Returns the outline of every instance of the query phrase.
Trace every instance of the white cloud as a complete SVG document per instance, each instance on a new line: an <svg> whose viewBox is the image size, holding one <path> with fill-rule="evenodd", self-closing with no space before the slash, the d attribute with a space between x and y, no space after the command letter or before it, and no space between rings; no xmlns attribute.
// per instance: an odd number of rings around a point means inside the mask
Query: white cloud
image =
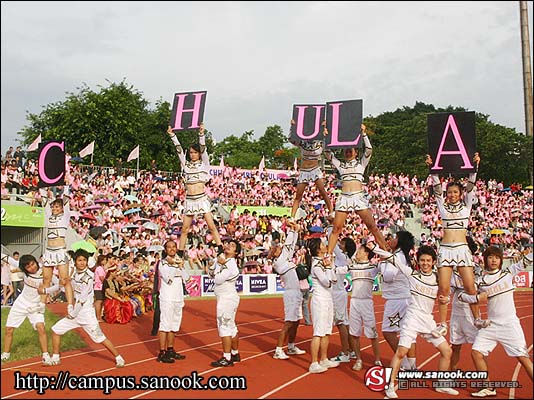
<svg viewBox="0 0 534 400"><path fill-rule="evenodd" d="M518 2L2 2L1 52L2 88L2 152L15 143L16 132L26 125L26 110L37 114L45 104L63 100L66 92L74 92L84 82L94 89L108 80L118 82L124 78L153 103L160 98L170 101L174 92L207 89L206 126L220 140L227 135L253 130L259 137L269 125L278 124L287 129L292 103L364 98L364 115L376 115L421 101L441 106L456 105L488 114L493 122L524 130L522 74ZM530 7L530 28L532 33L532 11Z"/></svg>

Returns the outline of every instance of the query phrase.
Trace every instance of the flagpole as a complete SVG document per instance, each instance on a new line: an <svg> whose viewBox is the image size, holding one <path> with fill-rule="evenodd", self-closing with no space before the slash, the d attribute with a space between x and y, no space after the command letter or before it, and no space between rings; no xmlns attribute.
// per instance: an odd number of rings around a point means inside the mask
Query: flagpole
<svg viewBox="0 0 534 400"><path fill-rule="evenodd" d="M93 148L93 153L91 153L91 160L90 162L92 165L93 161L93 156L94 150Z"/></svg>
<svg viewBox="0 0 534 400"><path fill-rule="evenodd" d="M138 154L137 161L137 172L136 174L138 180L139 178L139 156Z"/></svg>

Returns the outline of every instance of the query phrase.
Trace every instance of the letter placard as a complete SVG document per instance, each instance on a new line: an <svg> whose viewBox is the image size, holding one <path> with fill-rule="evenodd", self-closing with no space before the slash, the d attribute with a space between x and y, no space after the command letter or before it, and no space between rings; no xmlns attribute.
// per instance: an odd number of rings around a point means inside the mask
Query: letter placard
<svg viewBox="0 0 534 400"><path fill-rule="evenodd" d="M475 112L455 112L453 113L436 113L427 115L428 147L428 154L432 156L433 164L430 168L431 173L446 174L470 173L475 171L476 166L472 160L476 150L475 119Z"/></svg>
<svg viewBox="0 0 534 400"><path fill-rule="evenodd" d="M326 125L329 133L326 137L326 148L333 148L362 147L364 142L361 139L361 127L363 116L363 100L360 99L356 100L345 100L341 101L327 102L326 107Z"/></svg>
<svg viewBox="0 0 534 400"><path fill-rule="evenodd" d="M173 131L198 129L203 121L206 99L207 95L207 91L199 91L195 92L175 93L174 98L170 124Z"/></svg>
<svg viewBox="0 0 534 400"><path fill-rule="evenodd" d="M38 168L39 178L38 187L61 186L65 184L65 143L57 141L50 141L48 142L39 144Z"/></svg>
<svg viewBox="0 0 534 400"><path fill-rule="evenodd" d="M296 123L290 127L290 137L293 142L304 141L323 140L323 130L322 123L325 118L325 104L310 104L306 105L293 105L293 109L292 118Z"/></svg>

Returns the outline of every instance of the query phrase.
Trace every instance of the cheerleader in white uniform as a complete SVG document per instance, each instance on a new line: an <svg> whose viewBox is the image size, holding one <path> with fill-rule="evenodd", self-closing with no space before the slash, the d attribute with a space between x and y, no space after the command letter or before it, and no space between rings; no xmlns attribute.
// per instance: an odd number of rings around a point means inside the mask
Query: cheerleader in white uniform
<svg viewBox="0 0 534 400"><path fill-rule="evenodd" d="M453 270L457 270L463 283L464 290L471 295L476 294L473 256L467 242L466 235L472 206L475 202L476 172L469 175L465 196L463 196L463 186L457 182L451 182L447 185L445 197L442 188L439 176L435 174L431 174L434 193L438 210L443 223L443 237L440 244L437 264L439 279L439 323L433 333L437 337L447 334L447 311L450 300L450 283ZM471 304L471 309L474 319L475 326L479 329L487 327L491 321L481 319L478 304ZM478 168L480 160L479 154L475 153L473 160ZM427 154L425 163L429 166L433 165L432 158Z"/></svg>
<svg viewBox="0 0 534 400"><path fill-rule="evenodd" d="M199 133L199 143L191 145L189 149L189 156L190 160L187 160L184 152L178 139L170 126L167 131L177 151L180 162L186 189L186 197L184 205L183 224L178 249L178 255L183 258L186 242L191 224L195 215L203 215L210 230L219 249L219 253L222 253L222 242L211 211L211 201L205 191L205 185L210 179L209 171L210 167L209 157L206 148L204 126L201 122Z"/></svg>
<svg viewBox="0 0 534 400"><path fill-rule="evenodd" d="M34 330L38 331L39 342L42 352L42 361L43 365L50 365L50 357L48 351L48 343L44 319L45 305L40 302L41 294L50 294L60 289L57 283L53 286L46 289L43 288L43 270L33 255L22 255L18 261L6 255L2 254L2 260L6 260L12 267L20 269L24 274L24 286L21 293L14 302L9 312L6 323L4 343L4 351L1 356L1 360L5 361L9 360L13 337L14 330L19 327L27 317Z"/></svg>
<svg viewBox="0 0 534 400"><path fill-rule="evenodd" d="M326 246L320 238L309 239L308 245L309 255L307 255L307 263L311 270L311 275L314 289L311 304L311 310L313 325L313 337L311 343L311 364L309 368L309 373L321 373L326 371L330 368L339 367L339 362L329 360L327 356L329 341L329 337L332 333L333 318L334 316L333 308L332 287L336 280L336 276L330 260L324 257L326 253Z"/></svg>
<svg viewBox="0 0 534 400"><path fill-rule="evenodd" d="M472 303L480 300L487 299L487 312L492 324L485 329L479 330L472 347L472 358L478 371L488 371L487 358L490 352L500 343L508 356L517 358L518 362L524 367L531 381L533 380L533 364L530 358L523 330L517 314L514 299L514 276L526 269L528 264L532 265L532 253L527 257L515 257L512 265L506 268L502 268L503 258L503 252L496 246L489 246L483 254L486 273L482 276L479 286L480 295L470 295L464 292L458 296L461 301ZM496 390L488 387L470 394L474 397L496 396Z"/></svg>
<svg viewBox="0 0 534 400"><path fill-rule="evenodd" d="M324 201L330 215L334 214L332 204L324 185L324 176L319 164L324 148L324 140L319 140L309 141L295 140L290 137L289 140L292 144L300 148L302 159L300 166L296 192L292 207L291 216L293 219L296 214L303 196L304 191L310 182L315 184L319 192L321 197ZM291 119L291 129L294 129L295 121Z"/></svg>
<svg viewBox="0 0 534 400"><path fill-rule="evenodd" d="M71 315L60 320L51 328L52 334L53 354L48 365L58 365L61 363L60 356L60 346L61 336L73 329L82 328L95 343L100 343L115 357L116 367L119 368L124 366L125 362L123 358L118 352L110 340L105 336L100 327L94 307L94 274L88 267L89 253L82 249L78 249L73 256L75 268L72 281L75 294L75 305Z"/></svg>
<svg viewBox="0 0 534 400"><path fill-rule="evenodd" d="M298 355L305 354L305 351L299 348L295 344L295 340L299 322L302 317L302 307L303 295L300 289L299 281L296 270L296 266L292 261L300 227L295 223L289 223L289 230L285 242L283 246L273 246L268 257L276 259L273 264L274 270L280 275L280 279L284 287L283 299L284 307L285 321L278 338L277 345L273 358L283 360L290 359L288 355ZM286 341L288 342L288 349L286 354L283 349Z"/></svg>
<svg viewBox="0 0 534 400"><path fill-rule="evenodd" d="M58 267L60 283L65 289L65 293L67 301L67 311L68 315L72 314L74 302L74 297L69 270L69 262L66 244L66 236L67 230L70 225L69 187L65 186L62 199L58 198L50 202L49 194L43 188L41 192L45 207L46 229L47 242L45 251L42 257L43 269L43 284L45 288L49 287L52 280L53 270L54 267ZM43 295L41 298L43 305L46 301L46 295Z"/></svg>
<svg viewBox="0 0 534 400"><path fill-rule="evenodd" d="M335 214L332 233L329 238L328 243L328 254L332 255L339 236L345 223L348 213L353 211L357 213L368 228L374 237L379 246L383 249L388 249L386 242L381 232L377 226L369 206L368 194L363 189L364 173L372 154L372 147L366 132L366 127L363 123L361 126L361 134L365 148L360 158L356 159L357 153L357 149L353 147L344 149L345 161L343 162L339 161L330 150L325 151L325 156L339 172L342 182L342 192L336 201ZM329 134L325 126L325 135Z"/></svg>
<svg viewBox="0 0 534 400"><path fill-rule="evenodd" d="M423 246L418 250L417 257L420 270L415 272L407 263L404 256L397 252L392 254L379 248L373 244L369 244L369 249L373 251L395 267L408 279L412 300L401 323L401 331L398 346L390 365L393 370L390 383L385 393L387 398L398 398L394 388L396 376L399 370L402 358L407 355L412 344L419 335L438 349L441 355L438 364L438 371L448 371L452 352L451 348L443 336L436 338L431 333L436 326L432 314L438 291L438 274L433 270L437 257L433 248L429 246ZM445 393L451 395L458 395L459 391L446 387L438 387L434 390L440 393Z"/></svg>

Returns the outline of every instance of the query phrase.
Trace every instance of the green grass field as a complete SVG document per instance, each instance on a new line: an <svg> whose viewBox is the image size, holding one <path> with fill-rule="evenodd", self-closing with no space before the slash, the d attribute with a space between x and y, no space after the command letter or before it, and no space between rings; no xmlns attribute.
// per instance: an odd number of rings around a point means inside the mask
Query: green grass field
<svg viewBox="0 0 534 400"><path fill-rule="evenodd" d="M11 357L9 361L21 360L41 355L37 331L34 330L27 318L21 326L14 331L13 338L13 343L11 349ZM63 335L61 342L61 351L65 351L75 349L79 349L87 347L85 342L75 330ZM45 324L48 337L48 345L49 353L52 354L51 332L50 329L61 317L46 310L45 315ZM4 350L4 345L5 325L10 308L1 307L1 339L2 353Z"/></svg>

